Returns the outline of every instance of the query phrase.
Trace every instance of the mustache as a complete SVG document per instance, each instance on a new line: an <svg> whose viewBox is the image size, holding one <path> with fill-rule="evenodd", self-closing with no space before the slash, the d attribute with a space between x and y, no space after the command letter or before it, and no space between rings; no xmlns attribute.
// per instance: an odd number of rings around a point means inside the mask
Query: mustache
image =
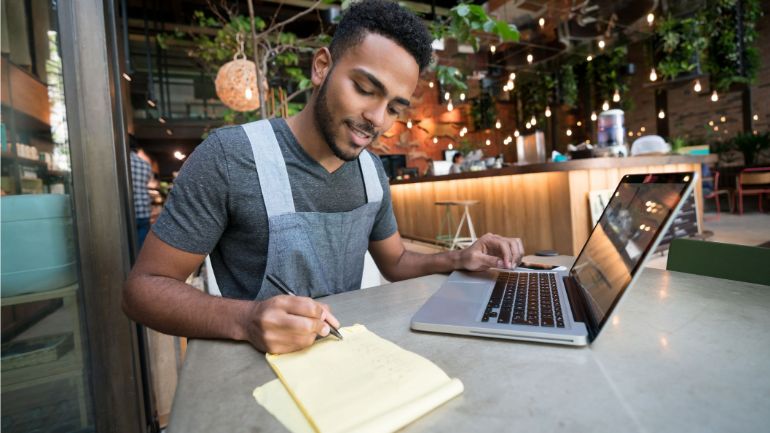
<svg viewBox="0 0 770 433"><path fill-rule="evenodd" d="M371 122L365 121L359 123L354 121L350 119L344 120L348 125L365 133L372 136L372 138L376 138L379 136L379 132L376 129Z"/></svg>

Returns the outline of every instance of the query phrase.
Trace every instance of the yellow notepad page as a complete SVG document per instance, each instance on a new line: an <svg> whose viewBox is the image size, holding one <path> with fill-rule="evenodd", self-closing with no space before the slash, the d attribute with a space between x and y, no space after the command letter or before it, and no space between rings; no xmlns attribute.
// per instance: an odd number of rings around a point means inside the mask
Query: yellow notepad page
<svg viewBox="0 0 770 433"><path fill-rule="evenodd" d="M406 425L462 392L463 386L459 380L449 378L439 367L417 354L407 351L367 330L362 324L340 329L344 337L343 341L328 337L301 351L280 355L267 354L267 359L296 405L296 410L303 414L313 430L323 433L342 432L392 432ZM266 398L266 393L277 388L274 384L269 383L255 390L256 399L289 428L283 418L296 418L296 412L277 404L281 398L276 395Z"/></svg>

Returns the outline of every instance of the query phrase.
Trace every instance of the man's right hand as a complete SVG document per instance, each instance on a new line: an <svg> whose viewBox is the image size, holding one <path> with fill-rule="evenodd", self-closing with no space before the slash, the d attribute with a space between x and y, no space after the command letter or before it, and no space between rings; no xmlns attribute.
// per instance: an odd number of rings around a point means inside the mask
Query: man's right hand
<svg viewBox="0 0 770 433"><path fill-rule="evenodd" d="M260 351L277 354L296 351L312 345L317 336L326 337L329 333L330 329L325 320L339 328L339 322L332 314L328 306L307 297L299 297L280 295L260 302L251 302L240 319L241 326L245 333L245 338Z"/></svg>

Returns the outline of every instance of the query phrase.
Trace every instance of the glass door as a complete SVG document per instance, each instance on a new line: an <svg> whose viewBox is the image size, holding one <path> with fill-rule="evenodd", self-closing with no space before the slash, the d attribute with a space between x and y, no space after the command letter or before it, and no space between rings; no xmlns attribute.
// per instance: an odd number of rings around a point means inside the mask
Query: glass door
<svg viewBox="0 0 770 433"><path fill-rule="evenodd" d="M42 0L17 0L0 3L2 15L2 115L0 126L2 151L0 165L1 177L0 300L2 311L2 432L93 431L92 400L89 383L90 374L80 280L71 170L71 165L57 15L54 2Z"/></svg>

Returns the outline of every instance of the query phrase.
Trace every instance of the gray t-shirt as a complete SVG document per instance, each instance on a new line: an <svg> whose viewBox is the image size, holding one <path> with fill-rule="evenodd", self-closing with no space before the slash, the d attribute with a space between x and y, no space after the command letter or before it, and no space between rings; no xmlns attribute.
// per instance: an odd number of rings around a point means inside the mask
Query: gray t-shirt
<svg viewBox="0 0 770 433"><path fill-rule="evenodd" d="M156 236L173 247L196 254L209 254L219 288L225 298L255 299L261 285L266 265L268 245L268 220L250 143L244 130L239 126L216 129L191 154L181 169L162 213L152 229ZM347 162L331 174L304 151L292 133L284 119L270 119L286 164L296 211L333 213L350 211L366 204L365 186L358 161ZM383 200L368 240L375 241L386 239L396 232L397 226L393 212L388 180L379 158L373 157L383 190Z"/></svg>

